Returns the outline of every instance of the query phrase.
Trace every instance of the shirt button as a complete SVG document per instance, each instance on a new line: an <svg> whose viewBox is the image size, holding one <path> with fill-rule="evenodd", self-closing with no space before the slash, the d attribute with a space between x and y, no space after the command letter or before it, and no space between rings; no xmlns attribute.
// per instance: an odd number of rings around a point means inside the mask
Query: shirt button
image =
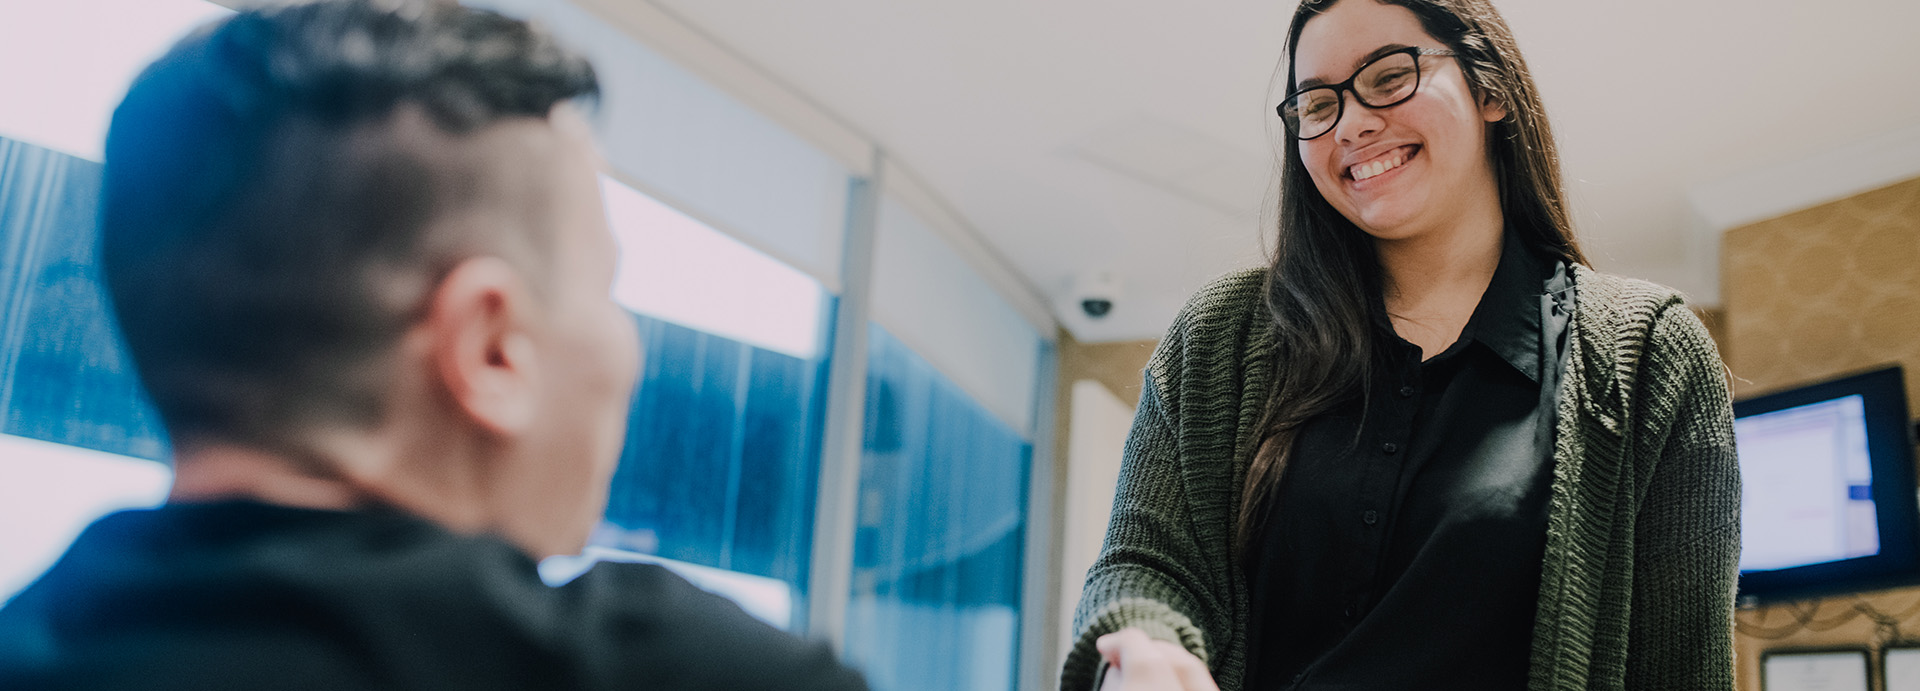
<svg viewBox="0 0 1920 691"><path fill-rule="evenodd" d="M1375 525L1378 521L1378 513L1374 510L1366 510L1363 515L1363 522L1369 526Z"/></svg>
<svg viewBox="0 0 1920 691"><path fill-rule="evenodd" d="M1395 454L1398 450L1398 446L1390 441L1382 445L1382 451L1387 454Z"/></svg>
<svg viewBox="0 0 1920 691"><path fill-rule="evenodd" d="M1411 397L1415 391L1414 387L1410 386L1404 386L1399 389L1399 395L1404 398L1407 397Z"/></svg>

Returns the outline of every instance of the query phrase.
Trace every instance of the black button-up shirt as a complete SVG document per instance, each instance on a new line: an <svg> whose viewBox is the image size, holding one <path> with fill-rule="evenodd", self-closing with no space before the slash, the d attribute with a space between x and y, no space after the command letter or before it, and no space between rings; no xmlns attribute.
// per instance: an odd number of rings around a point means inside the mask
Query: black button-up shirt
<svg viewBox="0 0 1920 691"><path fill-rule="evenodd" d="M1366 393L1308 422L1301 431L1280 483L1262 503L1262 526L1246 558L1251 615L1248 687L1251 691L1359 689L1524 689L1545 545L1556 401L1573 294L1568 268L1556 259L1534 256L1509 234L1496 273L1456 344L1423 363L1420 348L1398 337L1383 316L1378 320L1375 376Z"/></svg>

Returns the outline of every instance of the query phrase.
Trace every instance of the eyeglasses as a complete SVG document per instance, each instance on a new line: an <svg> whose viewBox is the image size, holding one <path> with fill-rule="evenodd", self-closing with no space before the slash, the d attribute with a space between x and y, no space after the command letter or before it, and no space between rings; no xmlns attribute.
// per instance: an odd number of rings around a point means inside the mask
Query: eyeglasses
<svg viewBox="0 0 1920 691"><path fill-rule="evenodd" d="M1409 47L1384 54L1364 64L1349 79L1337 84L1316 86L1294 91L1276 108L1290 133L1299 140L1312 140L1332 130L1344 113L1343 91L1352 91L1358 102L1368 108L1379 109L1397 105L1411 98L1416 92L1421 80L1419 56L1454 56L1451 50Z"/></svg>

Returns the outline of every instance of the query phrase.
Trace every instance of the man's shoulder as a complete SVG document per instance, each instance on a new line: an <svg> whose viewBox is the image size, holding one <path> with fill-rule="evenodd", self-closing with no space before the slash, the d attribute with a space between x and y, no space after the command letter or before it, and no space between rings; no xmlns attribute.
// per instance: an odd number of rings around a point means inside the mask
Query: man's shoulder
<svg viewBox="0 0 1920 691"><path fill-rule="evenodd" d="M493 688L492 677L530 683L568 675L565 657L544 650L538 625L541 591L531 560L497 541L454 535L420 519L381 511L319 511L245 502L167 507L109 515L88 528L54 567L0 612L0 688L191 688L251 686L294 688L442 687Z"/></svg>
<svg viewBox="0 0 1920 691"><path fill-rule="evenodd" d="M852 691L867 689L859 674L841 664L826 644L802 639L755 618L732 601L695 586L668 569L652 564L602 563L557 591L566 610L564 618L575 623L583 647L612 680L658 678L663 669L689 681L687 688L776 689Z"/></svg>
<svg viewBox="0 0 1920 691"><path fill-rule="evenodd" d="M270 507L240 507L243 516L216 509L170 509L113 517L90 529L59 564L0 614L0 688L115 688L136 677L151 688L193 688L201 680L223 688L222 679L252 678L266 686L305 688L568 688L639 684L651 688L784 688L785 679L852 679L852 684L804 683L790 688L859 689L858 677L816 651L659 568L615 568L562 589L540 582L534 561L498 539L453 534L412 517L365 513L316 514ZM181 660L221 659L219 666L175 664ZM274 676L277 670L302 670L298 679Z"/></svg>

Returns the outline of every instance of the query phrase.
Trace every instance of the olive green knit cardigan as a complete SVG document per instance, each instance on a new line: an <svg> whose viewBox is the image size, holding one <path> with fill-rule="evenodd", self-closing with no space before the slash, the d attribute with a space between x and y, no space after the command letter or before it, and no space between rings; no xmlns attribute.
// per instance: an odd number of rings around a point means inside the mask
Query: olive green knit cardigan
<svg viewBox="0 0 1920 691"><path fill-rule="evenodd" d="M1728 385L1717 350L1704 327L1672 289L1574 267L1576 298L1557 419L1546 551L1532 648L1529 689L1732 689L1733 681L1732 618L1739 548L1739 485ZM1094 639L1129 626L1182 645L1207 662L1222 691L1240 690L1247 656L1247 586L1232 556L1231 536L1255 431L1273 371L1273 340L1263 296L1264 270L1248 270L1218 280L1191 299L1153 355L1126 450L1104 549L1089 573L1074 624L1075 640L1062 672L1061 691L1090 690L1102 668ZM1472 680L1436 680L1436 686L1469 687Z"/></svg>

